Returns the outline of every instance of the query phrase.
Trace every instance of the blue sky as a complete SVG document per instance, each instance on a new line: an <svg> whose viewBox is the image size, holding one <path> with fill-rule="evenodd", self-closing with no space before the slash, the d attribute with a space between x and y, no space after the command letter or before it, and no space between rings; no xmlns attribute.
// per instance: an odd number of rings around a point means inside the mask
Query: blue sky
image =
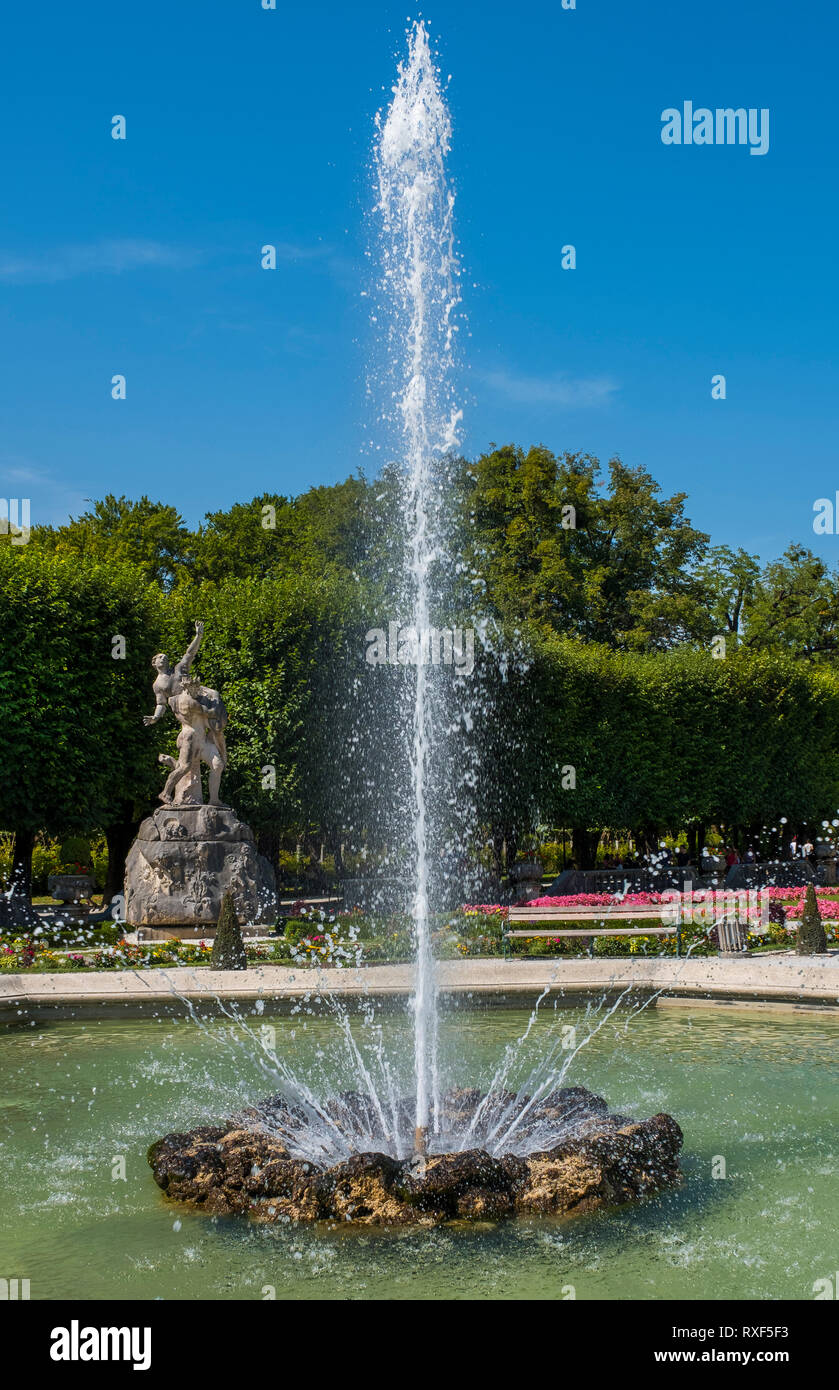
<svg viewBox="0 0 839 1390"><path fill-rule="evenodd" d="M260 0L57 4L7 10L0 75L3 146L3 211L0 220L0 493L32 498L32 520L61 520L107 490L175 502L189 521L263 491L296 492L381 461L364 383L373 347L369 322L371 145L375 111L386 102L410 13L402 3L260 7ZM833 561L839 538L812 534L812 501L837 490L837 189L835 63L839 23L828 3L798 7L739 0L698 4L596 0L509 5L446 0L423 11L440 50L455 127L451 162L467 324L462 346L466 449L475 454L494 440L584 450L648 467L666 490L687 490L690 516L715 539L772 557L798 539ZM742 147L664 147L660 112L687 100L697 105L769 107L771 146L763 158ZM260 270L259 248L270 241L282 249L276 272ZM112 401L109 380L118 371L127 377L127 400ZM578 269L560 270L560 247L576 245ZM126 115L127 140L111 140L111 116ZM711 400L713 374L727 376L727 400Z"/></svg>

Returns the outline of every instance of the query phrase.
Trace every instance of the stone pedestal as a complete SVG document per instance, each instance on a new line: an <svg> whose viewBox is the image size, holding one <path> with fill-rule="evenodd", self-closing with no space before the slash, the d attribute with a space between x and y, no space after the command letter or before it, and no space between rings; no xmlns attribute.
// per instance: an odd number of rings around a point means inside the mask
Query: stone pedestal
<svg viewBox="0 0 839 1390"><path fill-rule="evenodd" d="M12 935L31 932L35 929L43 926L42 918L33 908L28 898L24 894L13 890L6 892L0 892L0 933Z"/></svg>
<svg viewBox="0 0 839 1390"><path fill-rule="evenodd" d="M823 881L825 885L835 886L837 882L837 853L836 846L828 839L817 839L815 846L815 857L819 865L823 867Z"/></svg>
<svg viewBox="0 0 839 1390"><path fill-rule="evenodd" d="M208 936L216 926L224 893L231 893L241 925L274 922L277 908L275 876L270 863L257 852L252 831L228 806L206 805L159 806L142 824L127 858L125 882L126 922L130 928L170 929L179 936L187 929Z"/></svg>

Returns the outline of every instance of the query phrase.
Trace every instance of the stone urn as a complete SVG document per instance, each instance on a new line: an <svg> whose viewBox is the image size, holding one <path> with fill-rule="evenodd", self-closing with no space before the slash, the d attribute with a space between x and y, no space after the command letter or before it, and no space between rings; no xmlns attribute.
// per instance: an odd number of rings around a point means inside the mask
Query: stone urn
<svg viewBox="0 0 839 1390"><path fill-rule="evenodd" d="M86 874L55 874L48 877L48 891L53 898L63 903L72 904L78 904L91 899L95 891L95 884L93 878Z"/></svg>
<svg viewBox="0 0 839 1390"><path fill-rule="evenodd" d="M525 901L541 895L542 889L543 865L536 858L515 864L509 870L509 876L515 891L517 901Z"/></svg>

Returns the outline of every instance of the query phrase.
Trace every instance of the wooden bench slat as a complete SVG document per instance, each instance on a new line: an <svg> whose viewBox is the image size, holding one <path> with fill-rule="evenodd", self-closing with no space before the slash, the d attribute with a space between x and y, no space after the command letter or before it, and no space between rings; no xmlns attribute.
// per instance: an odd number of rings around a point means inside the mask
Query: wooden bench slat
<svg viewBox="0 0 839 1390"><path fill-rule="evenodd" d="M597 936L637 936L660 935L676 935L676 927L659 927L646 929L642 928L636 929L621 928L609 929L566 929L548 930L540 929L528 931L509 931L505 934L508 938L549 937L581 937L585 938Z"/></svg>

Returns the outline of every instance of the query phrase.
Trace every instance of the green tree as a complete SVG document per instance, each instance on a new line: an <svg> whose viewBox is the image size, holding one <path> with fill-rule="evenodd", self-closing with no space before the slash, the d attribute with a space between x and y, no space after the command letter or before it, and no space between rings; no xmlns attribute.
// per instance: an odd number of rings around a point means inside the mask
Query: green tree
<svg viewBox="0 0 839 1390"><path fill-rule="evenodd" d="M748 611L745 644L748 648L780 652L811 662L833 659L839 649L839 580L828 569L824 562L803 546L794 543L785 551L783 557L765 567L756 586Z"/></svg>
<svg viewBox="0 0 839 1390"><path fill-rule="evenodd" d="M369 485L359 476L334 485L313 488L295 498L266 493L244 504L235 504L227 511L208 513L195 539L194 577L220 582L227 578L263 578L272 574L336 568L340 570L360 569L367 563L371 547L372 502Z"/></svg>
<svg viewBox="0 0 839 1390"><path fill-rule="evenodd" d="M142 497L137 502L109 494L81 516L58 528L41 527L34 530L33 541L37 546L63 557L113 564L128 564L140 572L148 582L155 582L165 588L171 587L181 569L191 563L192 536L174 507Z"/></svg>
<svg viewBox="0 0 839 1390"><path fill-rule="evenodd" d="M758 585L760 569L757 559L740 548L735 552L726 546L716 546L709 549L703 561L694 570L704 592L708 613L707 638L717 635L723 635L737 642L743 634Z"/></svg>
<svg viewBox="0 0 839 1390"><path fill-rule="evenodd" d="M108 834L124 815L136 823L136 812L149 804L159 778L154 759L161 746L142 725L142 714L148 710L151 657L160 646L164 623L162 593L131 566L47 554L32 545L20 549L0 548L0 605L4 621L4 638L0 655L0 705L8 753L0 764L0 824L15 832L16 875L29 887L33 839L39 829L58 834L103 827Z"/></svg>
<svg viewBox="0 0 839 1390"><path fill-rule="evenodd" d="M624 649L665 649L708 630L702 590L693 570L704 554L709 537L692 527L684 512L685 494L662 498L659 487L644 469L627 467L617 459L610 460L606 490L600 490L600 462L589 455L563 454L558 457L542 446L526 451L505 445L466 465L460 492L462 539L474 569L485 577L491 602L507 622L534 620L555 631Z"/></svg>

